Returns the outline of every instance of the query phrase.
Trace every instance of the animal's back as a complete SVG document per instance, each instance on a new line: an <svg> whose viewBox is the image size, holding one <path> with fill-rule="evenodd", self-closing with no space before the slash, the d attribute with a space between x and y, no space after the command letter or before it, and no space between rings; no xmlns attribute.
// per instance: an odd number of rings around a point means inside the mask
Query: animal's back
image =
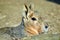
<svg viewBox="0 0 60 40"><path fill-rule="evenodd" d="M12 27L7 30L6 33L10 35L11 37L20 38L27 36L25 31L23 22L21 22L21 24L16 27Z"/></svg>

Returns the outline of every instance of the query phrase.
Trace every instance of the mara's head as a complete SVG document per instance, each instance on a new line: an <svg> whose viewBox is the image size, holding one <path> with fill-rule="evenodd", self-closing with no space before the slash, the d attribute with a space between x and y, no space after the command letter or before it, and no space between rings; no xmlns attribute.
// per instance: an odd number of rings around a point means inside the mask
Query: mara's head
<svg viewBox="0 0 60 40"><path fill-rule="evenodd" d="M34 6L30 4L28 7L25 3L24 5L23 17L25 17L23 19L25 27L25 29L29 35L37 35L43 32L42 27L42 23L40 23L38 22L38 18L35 14L34 10ZM38 13L37 14L38 16ZM47 26L47 28L48 28L48 27Z"/></svg>

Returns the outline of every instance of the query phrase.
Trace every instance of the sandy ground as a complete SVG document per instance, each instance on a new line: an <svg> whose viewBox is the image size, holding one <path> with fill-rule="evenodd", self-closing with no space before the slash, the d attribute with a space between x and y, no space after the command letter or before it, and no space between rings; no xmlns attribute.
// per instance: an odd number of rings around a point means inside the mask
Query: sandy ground
<svg viewBox="0 0 60 40"><path fill-rule="evenodd" d="M60 5L52 2L49 2L45 0L0 0L0 28L7 27L14 27L18 25L21 21L21 18L23 10L23 5L25 2L28 6L30 3L33 3L35 8L34 10L38 11L38 14L37 14L39 18L39 21L41 16L43 21L43 22L47 22L49 25L50 26L48 34L49 33L60 33Z"/></svg>

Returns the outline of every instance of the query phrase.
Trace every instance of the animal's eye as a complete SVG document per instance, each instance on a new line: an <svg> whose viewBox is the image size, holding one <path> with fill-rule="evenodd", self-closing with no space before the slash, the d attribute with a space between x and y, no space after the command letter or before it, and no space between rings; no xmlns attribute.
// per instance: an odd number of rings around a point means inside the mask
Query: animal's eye
<svg viewBox="0 0 60 40"><path fill-rule="evenodd" d="M45 26L46 30L48 27L49 26Z"/></svg>
<svg viewBox="0 0 60 40"><path fill-rule="evenodd" d="M37 19L33 17L34 18L30 18L34 21Z"/></svg>

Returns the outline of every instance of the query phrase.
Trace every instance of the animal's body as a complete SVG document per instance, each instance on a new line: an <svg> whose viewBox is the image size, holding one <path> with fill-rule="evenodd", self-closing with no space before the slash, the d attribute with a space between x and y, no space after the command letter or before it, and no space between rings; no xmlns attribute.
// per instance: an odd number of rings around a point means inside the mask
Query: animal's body
<svg viewBox="0 0 60 40"><path fill-rule="evenodd" d="M21 38L27 36L31 36L38 35L43 32L45 31L43 30L45 27L45 25L43 29L42 25L38 22L38 16L37 18L34 14L33 6L32 8L31 4L28 8L27 5L24 5L24 16L23 14L21 24L16 27L9 27L5 28L8 29L4 32L10 35L12 37L17 38ZM49 26L46 26L46 30L48 27Z"/></svg>

